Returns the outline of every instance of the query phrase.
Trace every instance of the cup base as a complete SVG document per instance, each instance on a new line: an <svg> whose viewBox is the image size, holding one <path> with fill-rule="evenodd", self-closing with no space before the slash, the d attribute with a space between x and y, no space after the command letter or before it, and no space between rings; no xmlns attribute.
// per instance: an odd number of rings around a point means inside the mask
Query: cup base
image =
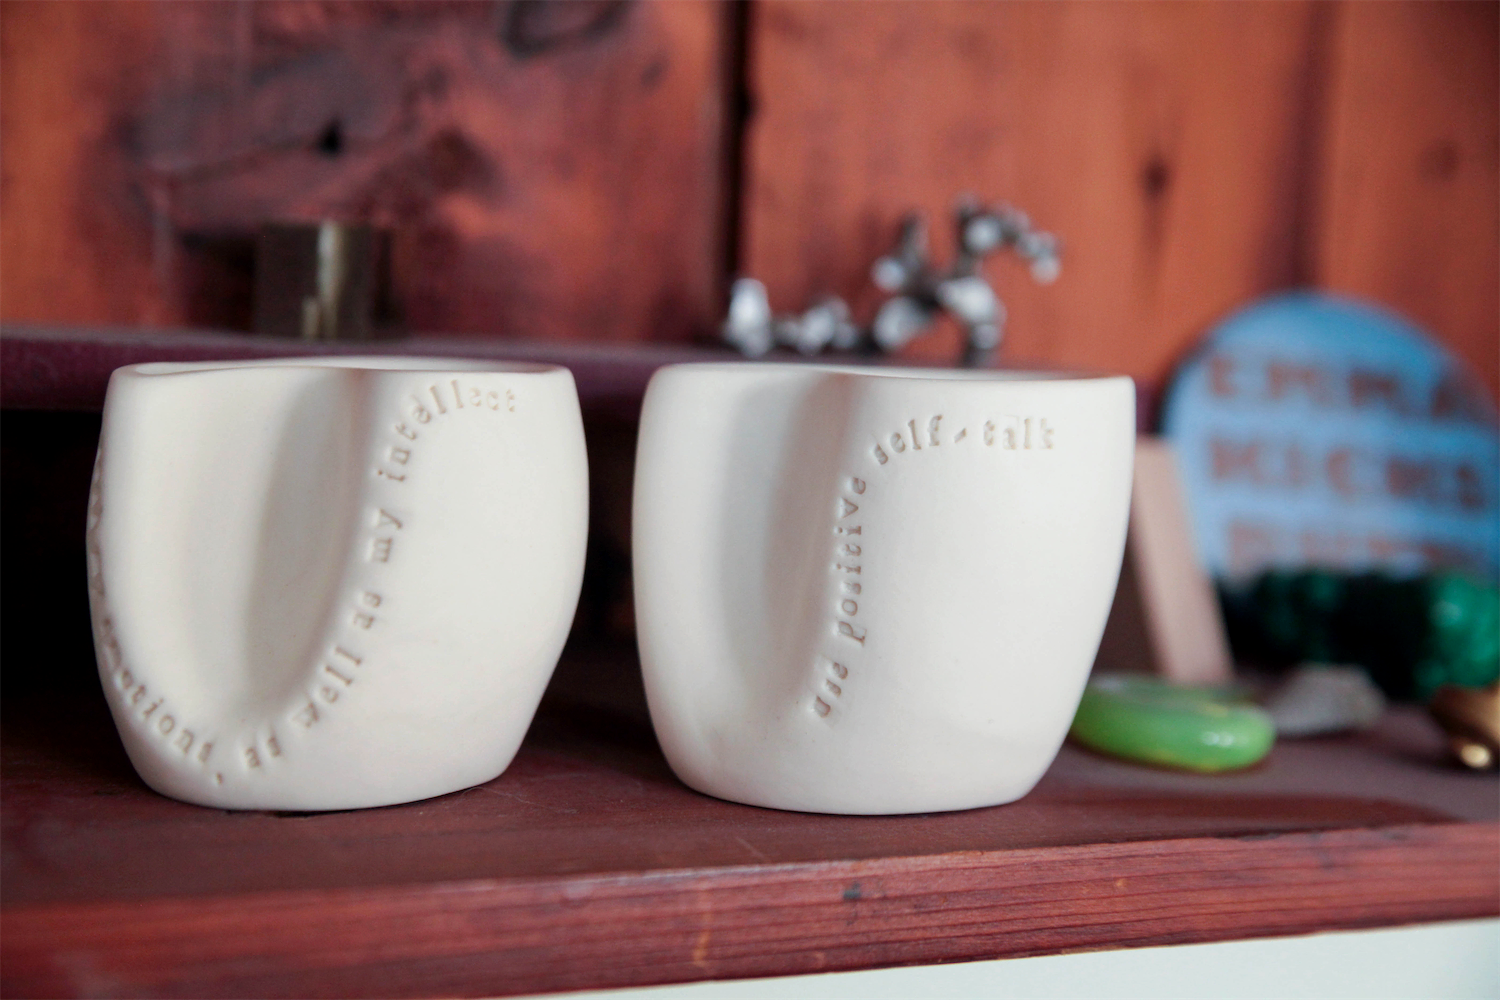
<svg viewBox="0 0 1500 1000"><path fill-rule="evenodd" d="M761 808L818 815L867 816L897 816L966 811L1007 805L1020 800L1030 793L1039 780L1040 776L1021 787L981 794L932 795L929 791L910 790L885 796L881 802L854 803L834 800L820 801L804 795L750 794L735 794L724 789L693 781L678 775L685 785L697 792L720 800Z"/></svg>

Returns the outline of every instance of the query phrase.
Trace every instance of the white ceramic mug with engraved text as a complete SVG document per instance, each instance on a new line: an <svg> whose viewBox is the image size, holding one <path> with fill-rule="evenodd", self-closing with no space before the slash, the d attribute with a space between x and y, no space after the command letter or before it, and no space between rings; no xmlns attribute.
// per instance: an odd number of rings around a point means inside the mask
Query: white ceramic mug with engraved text
<svg viewBox="0 0 1500 1000"><path fill-rule="evenodd" d="M644 678L654 727L671 767L691 788L752 805L817 812L880 814L961 809L1010 802L1029 791L1050 764L1067 732L1094 658L1117 582L1128 514L1135 422L1133 383L1127 378L904 369L858 369L794 364L709 364L665 367L650 382L641 420L634 500L635 603Z"/></svg>
<svg viewBox="0 0 1500 1000"><path fill-rule="evenodd" d="M315 810L376 806L429 797L487 781L507 768L531 720L570 627L581 583L587 520L587 470L578 401L571 373L561 368L408 358L340 358L250 362L138 365L117 370L110 382L90 504L87 545L95 644L104 689L129 757L148 785L174 798L216 807Z"/></svg>

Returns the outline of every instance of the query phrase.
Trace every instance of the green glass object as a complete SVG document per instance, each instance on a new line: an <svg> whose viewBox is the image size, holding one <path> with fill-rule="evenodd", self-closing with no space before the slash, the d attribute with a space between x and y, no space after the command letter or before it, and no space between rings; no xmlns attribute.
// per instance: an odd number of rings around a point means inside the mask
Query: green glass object
<svg viewBox="0 0 1500 1000"><path fill-rule="evenodd" d="M1270 715L1256 707L1235 702L1232 693L1224 689L1175 686L1147 677L1107 675L1094 678L1087 686L1069 734L1076 741L1099 752L1153 765L1208 773L1240 769L1255 764L1269 752L1276 734Z"/></svg>

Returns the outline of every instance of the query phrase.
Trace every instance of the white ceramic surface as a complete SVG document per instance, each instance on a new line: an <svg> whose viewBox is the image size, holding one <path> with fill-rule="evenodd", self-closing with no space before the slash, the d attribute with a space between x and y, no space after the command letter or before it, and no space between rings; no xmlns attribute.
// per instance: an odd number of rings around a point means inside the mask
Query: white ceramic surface
<svg viewBox="0 0 1500 1000"><path fill-rule="evenodd" d="M637 623L647 695L657 735L673 769L686 784L717 797L774 808L837 813L900 813L959 809L1009 802L1028 792L1054 758L1073 716L1095 654L1117 581L1128 513L1135 425L1133 384L1126 378L736 364L671 366L656 373L645 398L636 471L633 550Z"/></svg>
<svg viewBox="0 0 1500 1000"><path fill-rule="evenodd" d="M215 807L314 810L376 806L438 795L492 779L508 766L532 717L571 624L581 581L587 522L587 468L576 389L566 369L407 358L339 358L267 362L141 365L117 370L110 383L90 505L87 548L96 650L104 688L130 759L147 784L168 796Z"/></svg>

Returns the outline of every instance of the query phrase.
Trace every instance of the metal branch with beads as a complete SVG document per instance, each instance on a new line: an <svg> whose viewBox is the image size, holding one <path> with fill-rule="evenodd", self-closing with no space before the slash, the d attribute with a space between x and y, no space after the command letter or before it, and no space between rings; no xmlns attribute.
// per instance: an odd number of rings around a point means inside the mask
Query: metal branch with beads
<svg viewBox="0 0 1500 1000"><path fill-rule="evenodd" d="M929 255L926 217L916 212L905 216L894 249L874 262L870 274L875 285L891 295L881 306L868 330L853 323L848 305L838 297L821 298L801 315L773 315L763 283L749 277L735 281L728 313L721 331L726 342L748 356L760 356L779 345L810 356L828 348L839 350L870 349L891 353L929 330L941 311L950 314L965 331L962 365L976 367L987 364L1000 348L1005 328L1006 310L981 270L986 257L1008 249L1029 263L1033 279L1047 285L1059 275L1059 243L1052 234L1036 230L1025 213L1003 204L987 209L968 196L955 205L957 254L945 272L935 267Z"/></svg>

